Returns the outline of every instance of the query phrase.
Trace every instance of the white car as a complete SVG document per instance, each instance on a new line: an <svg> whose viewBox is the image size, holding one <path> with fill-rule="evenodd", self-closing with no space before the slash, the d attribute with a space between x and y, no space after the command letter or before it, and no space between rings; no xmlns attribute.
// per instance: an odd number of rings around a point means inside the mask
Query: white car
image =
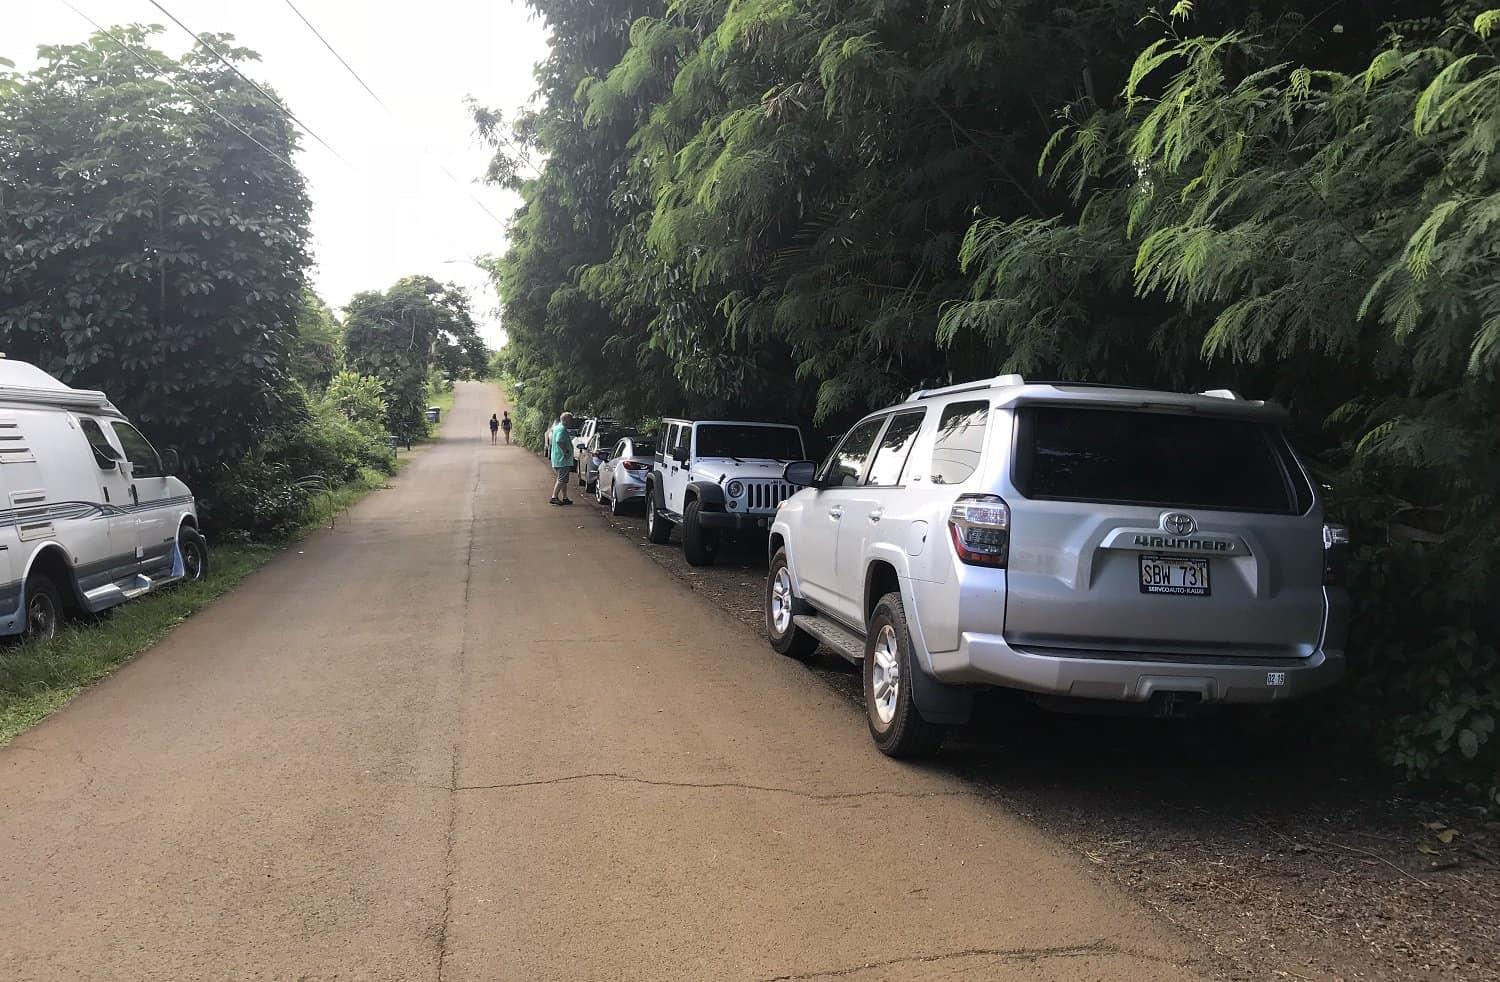
<svg viewBox="0 0 1500 982"><path fill-rule="evenodd" d="M921 392L854 425L819 470L811 461L788 466L786 480L806 488L782 504L772 528L765 611L769 642L787 655L807 656L821 642L862 666L868 726L879 750L896 757L935 751L946 726L967 719L975 686L1025 691L1045 707L1080 709L1114 702L1169 716L1221 704L1263 704L1298 697L1334 683L1343 675L1348 600L1341 571L1348 533L1326 522L1317 490L1281 433L1284 410L1222 390L1191 394L1067 384L1026 384L1018 375Z"/></svg>
<svg viewBox="0 0 1500 982"><path fill-rule="evenodd" d="M697 566L713 564L721 536L748 533L765 534L780 502L796 490L782 476L787 464L806 456L800 429L791 425L742 421L665 419L662 424L665 437L648 480L646 510L649 541L659 544L668 542L673 525L681 524L684 554L690 564Z"/></svg>
<svg viewBox="0 0 1500 982"><path fill-rule="evenodd" d="M655 441L647 437L633 435L619 439L612 448L604 452L604 458L599 461L595 487L596 502L608 506L611 514L619 515L627 505L645 501L646 480L652 468L656 447Z"/></svg>
<svg viewBox="0 0 1500 982"><path fill-rule="evenodd" d="M178 581L202 579L208 569L208 554L190 489L174 476L175 452L165 461L100 391L73 389L30 364L0 357L0 491L6 503L0 528L0 635L51 636L67 611L94 613Z"/></svg>
<svg viewBox="0 0 1500 982"><path fill-rule="evenodd" d="M601 432L615 428L616 421L606 417L585 418L577 434L572 437L574 469L578 476L579 487L586 487L589 470L589 457L591 441Z"/></svg>

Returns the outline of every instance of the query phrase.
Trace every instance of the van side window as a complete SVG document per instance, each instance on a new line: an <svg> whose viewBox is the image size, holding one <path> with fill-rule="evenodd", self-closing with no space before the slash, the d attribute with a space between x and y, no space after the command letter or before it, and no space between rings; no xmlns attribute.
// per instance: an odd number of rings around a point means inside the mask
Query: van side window
<svg viewBox="0 0 1500 982"><path fill-rule="evenodd" d="M907 459L913 446L925 415L925 410L898 414L894 416L881 439L866 480L866 485L890 487L898 485Z"/></svg>
<svg viewBox="0 0 1500 982"><path fill-rule="evenodd" d="M121 455L108 440L98 422L90 418L79 418L80 427L92 450L97 464L104 470L109 470L121 459Z"/></svg>
<svg viewBox="0 0 1500 982"><path fill-rule="evenodd" d="M163 477L164 473L159 456L147 440L131 425L116 421L111 424L132 466L132 476L136 478L153 477Z"/></svg>
<svg viewBox="0 0 1500 982"><path fill-rule="evenodd" d="M887 418L881 415L858 424L848 433L824 465L820 483L824 487L844 487L855 486L860 483L876 439Z"/></svg>
<svg viewBox="0 0 1500 982"><path fill-rule="evenodd" d="M988 423L989 405L988 401L970 401L950 404L942 411L937 428L931 470L931 483L950 485L962 483L972 476L979 465Z"/></svg>

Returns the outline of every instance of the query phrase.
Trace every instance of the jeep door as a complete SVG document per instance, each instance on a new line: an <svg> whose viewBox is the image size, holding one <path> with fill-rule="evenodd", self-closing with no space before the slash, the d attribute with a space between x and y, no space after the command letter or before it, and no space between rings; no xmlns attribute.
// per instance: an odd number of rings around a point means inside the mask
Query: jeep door
<svg viewBox="0 0 1500 982"><path fill-rule="evenodd" d="M1012 516L1004 635L1012 644L1026 647L1174 655L1274 658L1306 657L1320 644L1324 617L1322 517L1309 482L1274 424L1250 417L1063 404L1022 404L1018 409L1009 491Z"/></svg>
<svg viewBox="0 0 1500 982"><path fill-rule="evenodd" d="M664 475L663 482L668 513L679 517L683 511L686 490L690 477L693 428L691 424L673 425L671 436L671 442L664 447L663 469Z"/></svg>
<svg viewBox="0 0 1500 982"><path fill-rule="evenodd" d="M863 617L849 614L848 596L857 591L840 580L838 561L841 525L846 519L846 510L856 502L876 438L884 426L888 416L882 415L863 420L848 432L821 467L817 477L815 496L804 507L800 532L794 544L796 572L803 598L821 609L863 630Z"/></svg>

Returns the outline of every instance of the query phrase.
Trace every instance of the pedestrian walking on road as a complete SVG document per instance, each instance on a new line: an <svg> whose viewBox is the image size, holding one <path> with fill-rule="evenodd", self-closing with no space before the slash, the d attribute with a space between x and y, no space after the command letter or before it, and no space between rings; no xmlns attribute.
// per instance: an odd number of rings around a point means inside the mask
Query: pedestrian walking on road
<svg viewBox="0 0 1500 982"><path fill-rule="evenodd" d="M508 411L504 411L501 423L501 427L504 433L505 438L505 442L508 446L511 442L510 435L511 437L512 422L508 414Z"/></svg>
<svg viewBox="0 0 1500 982"><path fill-rule="evenodd" d="M498 432L500 428L500 423L496 415L492 414L489 424L492 445L497 442Z"/></svg>
<svg viewBox="0 0 1500 982"><path fill-rule="evenodd" d="M574 504L567 493L573 466L572 441L569 431L574 421L572 414L564 410L552 429L549 437L550 451L550 460L556 476L556 483L549 503L555 505L569 505Z"/></svg>

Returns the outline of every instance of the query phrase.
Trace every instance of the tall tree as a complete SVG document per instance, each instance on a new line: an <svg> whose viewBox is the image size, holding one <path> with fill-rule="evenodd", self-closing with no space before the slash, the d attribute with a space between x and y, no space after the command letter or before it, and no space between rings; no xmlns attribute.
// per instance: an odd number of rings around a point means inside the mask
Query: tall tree
<svg viewBox="0 0 1500 982"><path fill-rule="evenodd" d="M288 362L303 298L309 204L301 175L290 162L297 137L278 107L200 46L175 60L147 43L156 28L129 27L94 36L84 44L41 48L41 65L28 74L0 74L0 343L9 355L35 362L74 385L103 388L158 440L181 447L190 463L200 466L236 458L287 408L292 383ZM205 40L237 62L256 58L225 35L209 35Z"/></svg>

